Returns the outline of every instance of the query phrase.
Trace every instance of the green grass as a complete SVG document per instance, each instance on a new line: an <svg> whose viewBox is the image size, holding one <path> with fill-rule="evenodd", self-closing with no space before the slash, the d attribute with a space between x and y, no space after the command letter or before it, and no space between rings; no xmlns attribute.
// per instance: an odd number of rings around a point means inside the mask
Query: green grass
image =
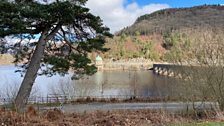
<svg viewBox="0 0 224 126"><path fill-rule="evenodd" d="M171 124L170 124L166 126L224 126L224 122L197 122L195 123L185 123Z"/></svg>

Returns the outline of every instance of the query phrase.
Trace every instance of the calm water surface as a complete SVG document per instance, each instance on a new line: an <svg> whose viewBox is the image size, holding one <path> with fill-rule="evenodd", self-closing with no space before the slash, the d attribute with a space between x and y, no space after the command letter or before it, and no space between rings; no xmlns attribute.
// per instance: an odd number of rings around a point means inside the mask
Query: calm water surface
<svg viewBox="0 0 224 126"><path fill-rule="evenodd" d="M103 71L105 72L99 71L94 75L89 77L85 77L79 80L71 80L70 74L63 77L57 75L50 77L42 76L38 76L35 82L34 87L32 91L32 95L37 96L45 97L52 94L64 94L72 96L84 96L107 97L114 97L135 95L144 96L160 96L175 95L177 82L175 79L156 75L151 72L153 71ZM15 95L21 82L23 78L21 77L19 73L15 73L16 68L12 65L8 65L6 66L0 66L0 93L1 97L5 97Z"/></svg>

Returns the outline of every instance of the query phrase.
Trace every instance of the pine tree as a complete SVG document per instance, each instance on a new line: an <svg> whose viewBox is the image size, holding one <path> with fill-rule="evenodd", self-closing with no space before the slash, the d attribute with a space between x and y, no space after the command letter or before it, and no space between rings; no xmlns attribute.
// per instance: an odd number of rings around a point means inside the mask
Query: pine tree
<svg viewBox="0 0 224 126"><path fill-rule="evenodd" d="M7 36L19 38L19 41L12 47L16 52L15 59L16 57L15 63L24 63L22 66L25 72L25 75L16 98L15 103L16 108L20 110L24 109L27 102L35 80L38 74L44 74L50 76L58 73L62 75L66 74L70 70L74 72L73 78L77 78L81 75L86 74L90 75L96 72L96 67L91 65L91 60L87 58L87 53L94 51L108 51L103 46L105 42L104 40L106 36L111 36L108 28L104 26L100 18L91 14L88 8L85 7L86 0L77 0L63 1L57 0L51 3L41 3L37 1L27 0L17 0L13 1L5 0L0 0L0 38L3 38ZM44 68L40 73L37 71L44 67Z"/></svg>

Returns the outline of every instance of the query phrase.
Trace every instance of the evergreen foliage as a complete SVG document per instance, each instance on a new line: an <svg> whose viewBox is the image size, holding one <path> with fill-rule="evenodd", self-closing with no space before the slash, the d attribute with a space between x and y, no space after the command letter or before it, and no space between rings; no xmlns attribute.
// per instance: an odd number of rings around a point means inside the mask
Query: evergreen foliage
<svg viewBox="0 0 224 126"><path fill-rule="evenodd" d="M59 1L48 4L43 4L29 0L17 0L14 2L10 2L6 0L1 0L0 3L1 12L0 17L0 37L3 38L7 36L15 37L22 40L9 48L16 50L15 59L16 57L15 63L26 62L21 66L26 69L27 69L37 42L32 42L31 39L39 39L38 36L40 36L43 31L47 31L47 35L48 34L53 31L55 27L59 26L60 28L53 35L50 39L46 41L47 45L42 61L42 65L50 64L51 66L44 70L39 74L48 74L52 75L58 73L65 74L69 69L73 69L75 72L75 74L93 74L94 72L89 71L96 71L95 67L91 65L91 61L86 56L88 52L95 51L105 51L109 50L103 47L105 42L104 40L104 36L110 36L108 28L104 27L100 18L93 15L89 13L89 9L84 7L86 0L66 1ZM22 43L23 40L28 40L28 43Z"/></svg>
<svg viewBox="0 0 224 126"><path fill-rule="evenodd" d="M57 73L64 75L70 70L74 72L73 79L78 79L82 75L86 74L90 75L96 72L96 67L92 65L91 61L87 56L88 53L92 51L108 51L103 46L105 42L104 40L106 36L111 36L108 28L103 26L102 20L98 17L91 14L88 8L85 7L86 0L73 0L63 1L59 0L49 3L42 3L38 1L30 0L14 0L16 1L0 0L0 38L8 37L16 37L18 40L13 46L9 47L15 51L15 63L23 63L21 72L26 72L17 96L15 100L15 107L20 110L24 110L26 104L36 78L38 74L51 76ZM41 73L37 72L42 69Z"/></svg>

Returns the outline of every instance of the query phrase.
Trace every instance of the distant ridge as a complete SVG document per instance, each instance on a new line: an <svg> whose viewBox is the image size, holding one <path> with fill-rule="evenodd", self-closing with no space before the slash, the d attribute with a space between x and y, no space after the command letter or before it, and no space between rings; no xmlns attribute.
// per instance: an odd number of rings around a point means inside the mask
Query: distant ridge
<svg viewBox="0 0 224 126"><path fill-rule="evenodd" d="M224 6L220 5L205 5L201 6L197 6L188 8L171 8L157 11L153 13L144 15L139 17L135 22L134 24L129 27L127 27L118 32L117 35L125 34L130 35L135 35L138 31L138 34L142 35L159 34L163 34L169 32L181 30L186 29L201 29L220 30L224 30Z"/></svg>

